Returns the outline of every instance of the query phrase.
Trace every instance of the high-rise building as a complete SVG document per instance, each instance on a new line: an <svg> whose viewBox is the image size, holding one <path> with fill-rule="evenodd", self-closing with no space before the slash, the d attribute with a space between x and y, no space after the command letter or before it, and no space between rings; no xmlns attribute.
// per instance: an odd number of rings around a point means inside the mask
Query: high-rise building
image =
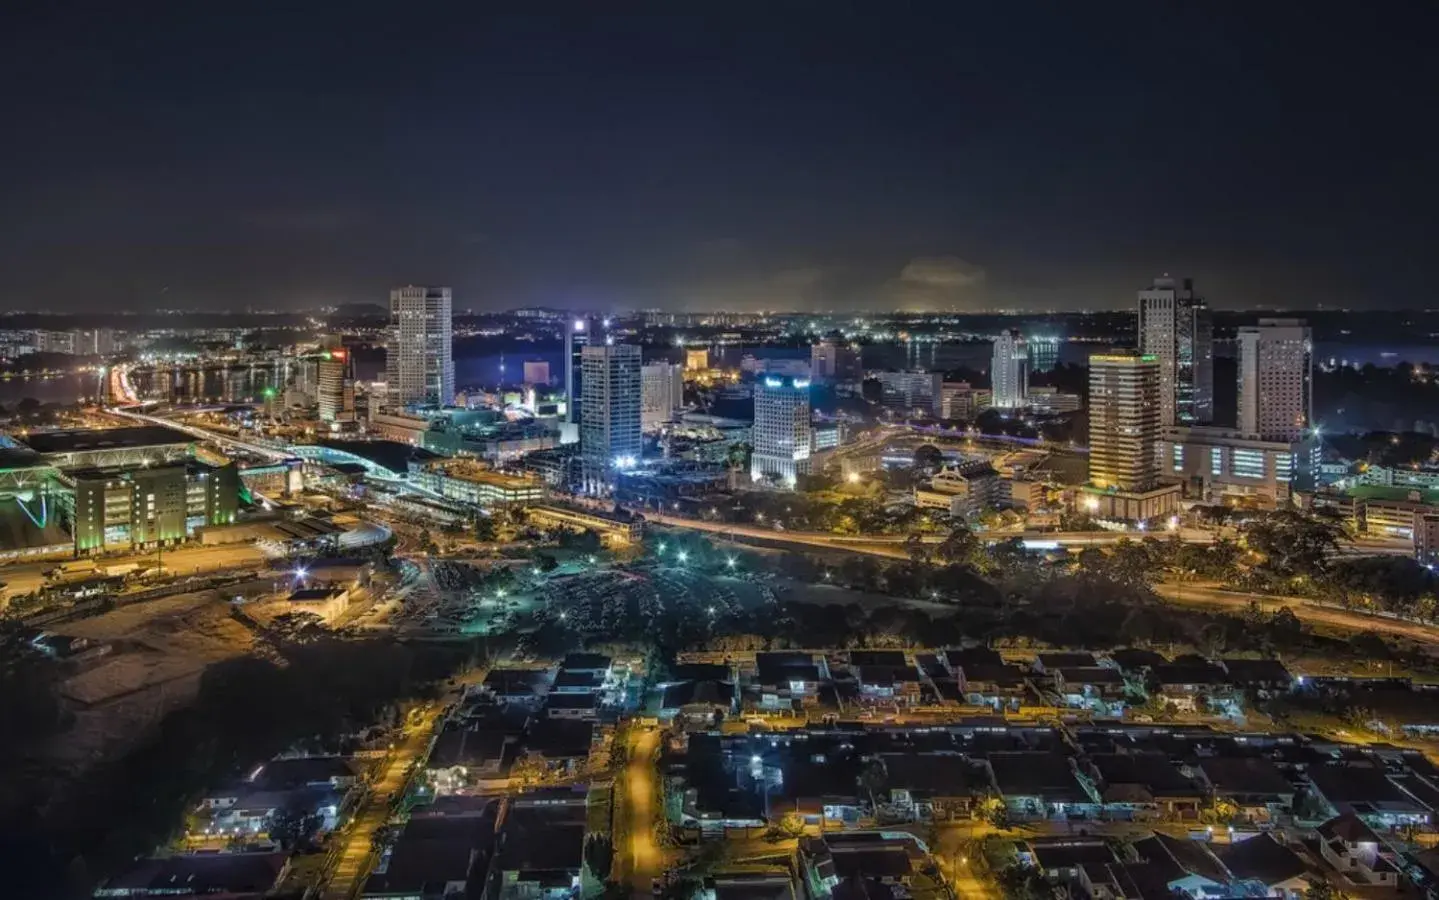
<svg viewBox="0 0 1439 900"><path fill-rule="evenodd" d="M1312 338L1310 329L1301 321L1292 319L1261 319L1256 326L1240 327L1238 334L1238 428L1241 433L1269 440L1295 441L1312 429Z"/></svg>
<svg viewBox="0 0 1439 900"><path fill-rule="evenodd" d="M1153 355L1127 352L1092 355L1089 361L1089 492L1084 499L1089 511L1110 519L1145 520L1173 513L1181 491L1179 485L1160 485L1160 383L1159 362Z"/></svg>
<svg viewBox="0 0 1439 900"><path fill-rule="evenodd" d="M1054 370L1058 364L1062 341L1059 337L1030 335L1026 337L1029 373L1042 373Z"/></svg>
<svg viewBox="0 0 1439 900"><path fill-rule="evenodd" d="M991 366L992 406L999 409L1009 409L1022 408L1026 404L1028 385L1028 361L1027 342L1017 330L1004 330L994 341Z"/></svg>
<svg viewBox="0 0 1439 900"><path fill-rule="evenodd" d="M647 431L665 422L672 421L684 404L683 366L661 361L645 365L641 369L642 387L641 409L642 427Z"/></svg>
<svg viewBox="0 0 1439 900"><path fill-rule="evenodd" d="M387 396L391 408L399 409L418 404L444 406L454 402L455 379L452 355L452 300L450 287L405 286L391 290L391 321L387 354Z"/></svg>
<svg viewBox="0 0 1439 900"><path fill-rule="evenodd" d="M832 340L826 340L812 345L810 376L817 383L862 383L864 376L860 348Z"/></svg>
<svg viewBox="0 0 1439 900"><path fill-rule="evenodd" d="M578 427L582 422L583 385L583 350L592 343L600 344L599 321L591 317L578 317L567 323L565 327L565 383L566 421Z"/></svg>
<svg viewBox="0 0 1439 900"><path fill-rule="evenodd" d="M523 377L525 385L547 386L550 382L549 362L541 360L542 361L527 361L523 363Z"/></svg>
<svg viewBox="0 0 1439 900"><path fill-rule="evenodd" d="M767 375L757 382L754 391L753 451L751 457L751 477L755 481L771 478L792 487L798 476L809 473L812 453L812 436L809 379Z"/></svg>
<svg viewBox="0 0 1439 900"><path fill-rule="evenodd" d="M943 373L920 370L910 371L887 371L878 373L877 377L881 388L881 401L883 405L903 414L936 415L941 413Z"/></svg>
<svg viewBox="0 0 1439 900"><path fill-rule="evenodd" d="M616 473L635 466L641 458L643 447L641 420L641 348L633 345L616 345L607 342L583 347L581 363L583 392L582 407L584 414L579 427L583 490L587 493L601 494L612 490Z"/></svg>
<svg viewBox="0 0 1439 900"><path fill-rule="evenodd" d="M692 370L705 370L709 368L709 356L707 348L692 348L686 350L686 357L685 368Z"/></svg>
<svg viewBox="0 0 1439 900"><path fill-rule="evenodd" d="M325 422L351 421L354 417L354 383L349 352L344 347L322 351L320 358L316 361L317 377L316 395L319 418Z"/></svg>
<svg viewBox="0 0 1439 900"><path fill-rule="evenodd" d="M1150 288L1138 292L1138 331L1140 352L1155 356L1158 361L1160 378L1160 420L1162 426L1205 424L1213 419L1213 358L1211 313L1205 301L1194 292L1192 279L1177 280L1168 276L1155 278Z"/></svg>

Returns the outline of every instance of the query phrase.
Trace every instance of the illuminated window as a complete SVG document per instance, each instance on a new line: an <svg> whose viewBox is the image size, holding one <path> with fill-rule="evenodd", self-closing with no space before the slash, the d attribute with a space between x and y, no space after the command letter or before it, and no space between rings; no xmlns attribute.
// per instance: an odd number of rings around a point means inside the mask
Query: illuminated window
<svg viewBox="0 0 1439 900"><path fill-rule="evenodd" d="M1224 474L1223 463L1223 448L1216 447L1211 449L1210 456L1212 476L1220 476Z"/></svg>
<svg viewBox="0 0 1439 900"><path fill-rule="evenodd" d="M1266 471L1264 453L1258 450L1236 449L1233 453L1233 474L1239 477L1252 478L1264 478Z"/></svg>
<svg viewBox="0 0 1439 900"><path fill-rule="evenodd" d="M1277 481L1284 482L1288 482L1292 479L1293 471L1293 461L1291 453L1278 453L1275 457L1275 476Z"/></svg>
<svg viewBox="0 0 1439 900"><path fill-rule="evenodd" d="M1182 471L1184 458L1184 449L1183 445L1177 444L1173 448L1173 467L1176 472Z"/></svg>

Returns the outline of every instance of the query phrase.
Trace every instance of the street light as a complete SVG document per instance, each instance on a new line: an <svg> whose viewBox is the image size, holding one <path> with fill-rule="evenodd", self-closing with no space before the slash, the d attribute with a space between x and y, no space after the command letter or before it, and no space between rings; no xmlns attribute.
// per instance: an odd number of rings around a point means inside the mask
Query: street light
<svg viewBox="0 0 1439 900"><path fill-rule="evenodd" d="M684 550L680 550L677 555L678 561L682 563L686 562L688 558L688 553Z"/></svg>
<svg viewBox="0 0 1439 900"><path fill-rule="evenodd" d="M732 569L737 565L737 560L733 557L729 557L727 560L727 566Z"/></svg>

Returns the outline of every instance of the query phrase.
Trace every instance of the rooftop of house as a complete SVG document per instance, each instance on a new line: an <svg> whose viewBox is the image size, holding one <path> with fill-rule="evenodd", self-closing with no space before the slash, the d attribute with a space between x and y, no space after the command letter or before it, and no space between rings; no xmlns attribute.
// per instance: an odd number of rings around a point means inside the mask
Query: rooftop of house
<svg viewBox="0 0 1439 900"><path fill-rule="evenodd" d="M1098 753L1090 755L1090 760L1105 787L1132 784L1142 785L1153 797L1194 797L1201 793L1198 787L1181 773L1165 754L1150 752L1135 753Z"/></svg>
<svg viewBox="0 0 1439 900"><path fill-rule="evenodd" d="M141 859L104 883L103 889L117 896L119 891L130 891L140 895L149 893L230 894L263 894L273 888L288 861L285 853L227 853L223 854L191 854Z"/></svg>
<svg viewBox="0 0 1439 900"><path fill-rule="evenodd" d="M542 885L567 886L582 867L586 817L584 805L531 805L515 804L506 816L500 837L496 862L499 872L518 873L519 881L539 881Z"/></svg>
<svg viewBox="0 0 1439 900"><path fill-rule="evenodd" d="M1092 799L1080 784L1068 757L1061 754L1044 751L1003 751L989 754L987 758L994 776L995 785L1005 797L1039 797L1046 802L1087 802Z"/></svg>
<svg viewBox="0 0 1439 900"><path fill-rule="evenodd" d="M1092 653L1084 652L1049 652L1038 654L1036 661L1038 666L1046 670L1057 668L1093 668L1099 665L1098 661Z"/></svg>
<svg viewBox="0 0 1439 900"><path fill-rule="evenodd" d="M1306 771L1311 784L1324 798L1343 812L1387 811L1420 813L1429 812L1428 808L1390 779L1384 771L1371 764L1341 764L1311 767Z"/></svg>
<svg viewBox="0 0 1439 900"><path fill-rule="evenodd" d="M561 665L562 669L574 671L581 670L601 671L609 669L612 664L612 658L604 654L584 652L573 652L566 655Z"/></svg>
<svg viewBox="0 0 1439 900"><path fill-rule="evenodd" d="M587 757L592 744L594 729L593 723L574 719L552 718L541 718L532 725L525 741L525 749L551 759Z"/></svg>
<svg viewBox="0 0 1439 900"><path fill-rule="evenodd" d="M1261 834L1250 838L1219 847L1213 852L1236 879L1248 881L1255 881L1271 887L1305 875L1308 871L1308 865L1291 850L1277 842L1270 834Z"/></svg>
<svg viewBox="0 0 1439 900"><path fill-rule="evenodd" d="M903 667L907 665L904 652L897 650L855 650L849 652L849 663L855 667L874 666Z"/></svg>
<svg viewBox="0 0 1439 900"><path fill-rule="evenodd" d="M1294 677L1282 663L1273 659L1223 659L1221 662L1234 683L1242 685L1249 684L1286 684L1294 681Z"/></svg>
<svg viewBox="0 0 1439 900"><path fill-rule="evenodd" d="M285 790L318 783L344 781L358 777L361 767L353 758L337 756L280 757L269 761L247 775L247 780L256 787L271 790Z"/></svg>
<svg viewBox="0 0 1439 900"><path fill-rule="evenodd" d="M999 665L1004 663L1003 659L997 651L988 647L977 646L966 648L944 650L943 655L944 661L952 668L978 664L989 665Z"/></svg>
<svg viewBox="0 0 1439 900"><path fill-rule="evenodd" d="M551 682L550 671L543 669L515 669L495 668L488 672L483 683L484 687L501 696L519 696L534 695L547 690Z"/></svg>
<svg viewBox="0 0 1439 900"><path fill-rule="evenodd" d="M1269 759L1256 756L1219 756L1200 760L1197 766L1217 793L1224 796L1267 799L1292 798L1296 788Z"/></svg>
<svg viewBox="0 0 1439 900"><path fill-rule="evenodd" d="M671 672L671 681L727 681L732 680L732 669L730 665L721 663L678 663L673 666Z"/></svg>
<svg viewBox="0 0 1439 900"><path fill-rule="evenodd" d="M557 690L571 688L597 689L603 685L604 678L602 674L596 671L583 669L579 670L561 669L557 674L553 682L552 687Z"/></svg>
<svg viewBox="0 0 1439 900"><path fill-rule="evenodd" d="M690 705L731 706L735 697L735 686L730 682L707 680L693 680L668 684L664 687L661 705L663 709L676 709Z"/></svg>
<svg viewBox="0 0 1439 900"><path fill-rule="evenodd" d="M1192 876L1196 876L1220 884L1228 884L1229 874L1223 865L1204 843L1186 838L1176 838L1160 833L1156 833L1151 836L1133 843L1133 847L1140 860L1155 867L1154 871L1169 885Z"/></svg>
<svg viewBox="0 0 1439 900"><path fill-rule="evenodd" d="M1075 838L1061 837L1036 838L1028 841L1028 848L1039 868L1045 870L1077 867L1090 863L1108 863L1117 861L1117 857L1109 844L1100 838Z"/></svg>
<svg viewBox="0 0 1439 900"><path fill-rule="evenodd" d="M447 728L436 739L428 761L428 769L447 769L459 766L483 766L503 759L509 738L503 731L481 728Z"/></svg>
<svg viewBox="0 0 1439 900"><path fill-rule="evenodd" d="M481 816L419 816L410 819L393 846L383 871L373 873L365 884L364 895L397 895L430 893L448 883L469 881L477 864L488 856L494 840L494 824L496 804L491 804L489 810Z"/></svg>
<svg viewBox="0 0 1439 900"><path fill-rule="evenodd" d="M1020 688L1026 685L1027 673L1017 666L1001 663L972 662L964 665L959 670L967 684L988 684L1008 688Z"/></svg>
<svg viewBox="0 0 1439 900"><path fill-rule="evenodd" d="M920 798L939 796L948 797L968 797L974 792L987 790L990 786L988 774L982 766L957 753L892 753L881 755L886 775L885 783L890 790L905 790Z"/></svg>
<svg viewBox="0 0 1439 900"><path fill-rule="evenodd" d="M545 703L545 709L564 710L583 710L596 708L598 703L597 695L593 693L552 693L547 696Z"/></svg>

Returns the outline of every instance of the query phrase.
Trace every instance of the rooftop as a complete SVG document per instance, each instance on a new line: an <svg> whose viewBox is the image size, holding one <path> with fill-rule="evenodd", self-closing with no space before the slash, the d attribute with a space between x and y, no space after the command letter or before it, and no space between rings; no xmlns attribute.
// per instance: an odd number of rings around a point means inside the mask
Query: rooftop
<svg viewBox="0 0 1439 900"><path fill-rule="evenodd" d="M45 455L88 451L156 446L175 446L195 443L196 439L184 432L164 426L145 425L105 429L77 429L30 433L23 442L36 452Z"/></svg>
<svg viewBox="0 0 1439 900"><path fill-rule="evenodd" d="M287 853L227 853L182 855L138 860L122 873L106 881L101 889L109 896L124 896L127 891L139 895L162 892L175 895L234 894L263 894L274 886L286 863Z"/></svg>

